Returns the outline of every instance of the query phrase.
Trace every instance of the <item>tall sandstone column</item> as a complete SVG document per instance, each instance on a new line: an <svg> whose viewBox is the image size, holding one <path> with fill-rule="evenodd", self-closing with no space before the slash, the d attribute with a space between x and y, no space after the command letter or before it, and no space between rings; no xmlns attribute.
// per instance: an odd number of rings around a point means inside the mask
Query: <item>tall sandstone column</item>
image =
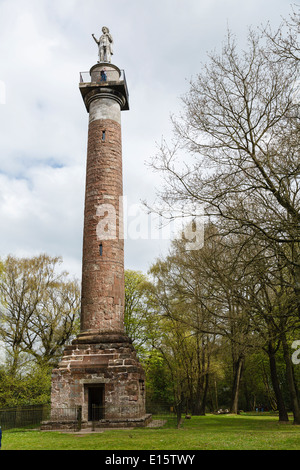
<svg viewBox="0 0 300 470"><path fill-rule="evenodd" d="M107 79L102 85L92 89L89 85L81 88L82 93L89 115L88 147L87 156L83 250L82 282L82 298L81 329L82 333L93 334L112 332L124 333L124 249L121 198L123 194L122 173L121 111L128 106L126 87L120 83L120 71L113 65L96 65L91 70L91 76L96 80L101 78L101 70L106 69Z"/></svg>
<svg viewBox="0 0 300 470"><path fill-rule="evenodd" d="M145 412L145 375L131 341L124 333L124 250L121 197L123 193L122 174L121 111L129 109L127 87L124 74L113 64L100 62L91 68L88 81L81 73L80 91L89 114L86 177L82 270L82 296L80 333L71 345L65 347L62 359L52 373L51 406L51 420L43 423L42 429L60 429L72 426L66 416L74 416L68 412L78 409L82 410L82 427L88 427L92 424L100 427L131 426L145 426L152 417Z"/></svg>

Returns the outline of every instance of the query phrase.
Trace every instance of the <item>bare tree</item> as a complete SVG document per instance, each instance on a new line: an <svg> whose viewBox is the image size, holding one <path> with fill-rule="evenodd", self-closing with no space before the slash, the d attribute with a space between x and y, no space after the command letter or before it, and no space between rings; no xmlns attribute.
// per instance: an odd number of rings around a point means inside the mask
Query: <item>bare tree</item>
<svg viewBox="0 0 300 470"><path fill-rule="evenodd" d="M265 40L251 30L248 37L248 50L239 51L235 40L229 32L221 54L213 53L209 55L208 62L195 80L191 81L189 92L183 98L183 111L181 116L173 119L175 144L171 146L164 142L152 164L153 168L162 172L165 177L165 186L158 195L160 203L168 201L170 206L179 200L184 203L188 201L203 205L207 216L219 225L220 234L237 233L266 240L280 250L293 277L294 287L298 300L299 317L300 315L300 239L299 225L300 221L299 162L299 103L294 99L297 89L298 67L283 67L268 47Z"/></svg>
<svg viewBox="0 0 300 470"><path fill-rule="evenodd" d="M298 37L300 32L300 13L293 8L292 11L288 19L284 19L278 29L274 32L269 23L263 30L263 31L269 41L269 47L272 53L278 61L285 63L290 63L294 66L300 59L300 50Z"/></svg>

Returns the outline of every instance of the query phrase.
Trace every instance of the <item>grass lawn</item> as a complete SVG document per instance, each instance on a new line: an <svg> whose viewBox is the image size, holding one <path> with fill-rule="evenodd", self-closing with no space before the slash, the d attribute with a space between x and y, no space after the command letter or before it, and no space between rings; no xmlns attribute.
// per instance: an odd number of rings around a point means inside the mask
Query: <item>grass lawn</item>
<svg viewBox="0 0 300 470"><path fill-rule="evenodd" d="M2 450L300 450L300 426L296 426L291 423L279 424L276 416L254 416L246 415L209 415L202 417L193 417L189 420L183 420L183 425L181 429L176 428L173 421L160 428L148 428L120 430L106 430L102 432L86 433L42 432L37 430L13 430L3 431L2 444Z"/></svg>

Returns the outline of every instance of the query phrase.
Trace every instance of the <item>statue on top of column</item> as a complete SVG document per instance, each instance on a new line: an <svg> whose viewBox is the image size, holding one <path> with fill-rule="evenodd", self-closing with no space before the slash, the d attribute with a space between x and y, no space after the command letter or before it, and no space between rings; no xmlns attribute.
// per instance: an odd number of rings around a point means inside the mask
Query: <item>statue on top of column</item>
<svg viewBox="0 0 300 470"><path fill-rule="evenodd" d="M107 62L110 63L111 61L111 55L113 55L113 39L110 33L108 28L104 26L102 29L102 33L103 33L97 41L97 39L93 33L92 36L97 44L99 48L99 63L103 62Z"/></svg>

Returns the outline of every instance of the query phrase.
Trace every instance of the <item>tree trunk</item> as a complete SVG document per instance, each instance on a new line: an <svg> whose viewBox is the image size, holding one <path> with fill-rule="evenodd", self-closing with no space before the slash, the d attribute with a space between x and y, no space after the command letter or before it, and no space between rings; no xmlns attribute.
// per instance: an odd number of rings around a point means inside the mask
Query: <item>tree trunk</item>
<svg viewBox="0 0 300 470"><path fill-rule="evenodd" d="M203 388L203 380L201 376L197 378L197 381L195 397L192 409L193 415L197 415L196 416L201 414L201 396Z"/></svg>
<svg viewBox="0 0 300 470"><path fill-rule="evenodd" d="M291 358L290 352L287 344L286 339L285 333L282 333L281 337L282 341L284 358L286 366L286 371L287 381L289 389L292 409L293 413L294 420L294 424L300 425L300 410L298 397L294 380L294 376Z"/></svg>
<svg viewBox="0 0 300 470"><path fill-rule="evenodd" d="M205 384L204 391L202 399L201 406L199 411L199 415L205 416L206 403L207 397L208 388L209 382L209 375L207 372L205 375Z"/></svg>
<svg viewBox="0 0 300 470"><path fill-rule="evenodd" d="M268 351L270 370L272 384L273 388L276 398L277 404L277 408L279 412L279 421L281 422L285 422L289 421L288 416L284 402L278 379L276 362L274 349L271 343L269 343L268 347Z"/></svg>
<svg viewBox="0 0 300 470"><path fill-rule="evenodd" d="M239 413L238 409L239 391L241 376L242 372L242 368L244 360L244 356L239 356L238 360L234 363L234 377L232 391L232 400L230 410L231 413L237 414Z"/></svg>
<svg viewBox="0 0 300 470"><path fill-rule="evenodd" d="M177 421L177 428L179 429L181 425L182 419L182 397L181 397L179 402L178 402L176 407Z"/></svg>
<svg viewBox="0 0 300 470"><path fill-rule="evenodd" d="M215 410L217 411L219 407L218 402L218 396L217 383L215 378L214 382L215 398L216 406Z"/></svg>
<svg viewBox="0 0 300 470"><path fill-rule="evenodd" d="M205 365L205 357L203 343L201 346L200 343L200 336L198 333L196 336L197 351L196 349L197 357L197 378L195 398L193 405L192 410L193 415L200 415L201 413L201 398L204 385L204 381L202 372Z"/></svg>

